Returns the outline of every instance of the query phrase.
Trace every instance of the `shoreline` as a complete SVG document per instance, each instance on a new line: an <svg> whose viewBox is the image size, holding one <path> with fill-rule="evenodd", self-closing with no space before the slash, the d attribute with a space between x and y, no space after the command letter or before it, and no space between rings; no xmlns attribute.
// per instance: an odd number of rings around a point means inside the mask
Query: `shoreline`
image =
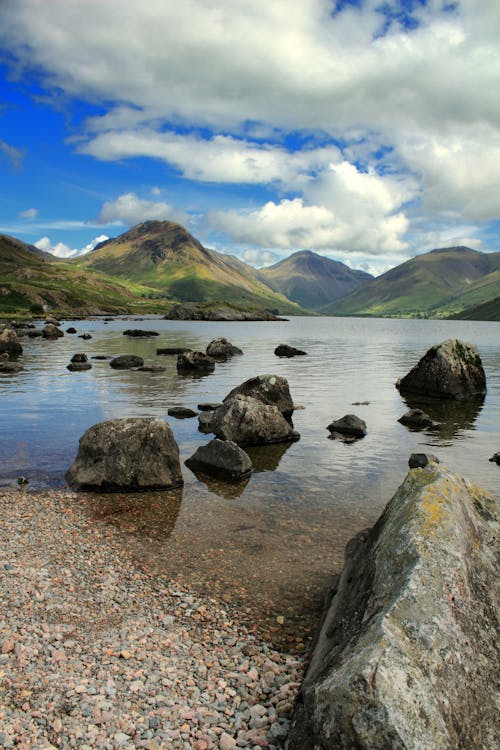
<svg viewBox="0 0 500 750"><path fill-rule="evenodd" d="M5 697L0 710L0 744L7 748L97 748L173 748L203 750L284 746L293 704L304 669L304 656L279 651L257 635L231 605L193 592L165 576L148 575L128 554L126 547L110 527L86 516L71 490L39 491L1 489L0 564L2 570L0 632L0 687Z"/></svg>

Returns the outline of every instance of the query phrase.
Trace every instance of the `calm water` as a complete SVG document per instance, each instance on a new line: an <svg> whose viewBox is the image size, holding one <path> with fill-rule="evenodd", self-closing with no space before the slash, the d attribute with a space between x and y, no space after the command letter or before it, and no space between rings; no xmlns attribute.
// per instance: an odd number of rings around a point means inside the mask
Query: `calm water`
<svg viewBox="0 0 500 750"><path fill-rule="evenodd" d="M56 341L24 338L23 371L14 375L0 374L0 484L14 483L19 475L28 476L32 488L64 487L64 474L76 454L79 436L94 423L115 417L152 415L165 417L169 406L195 407L202 401L221 401L230 389L255 374L270 373L286 376L297 408L293 421L302 438L295 444L250 450L257 470L246 484L234 486L201 482L184 466L184 491L137 496L81 497L82 509L92 517L113 525L137 560L150 569L167 572L192 587L228 598L278 641L297 633L297 626L310 627L329 577L341 566L344 544L356 531L373 523L406 474L408 457L412 452L432 451L453 470L476 481L495 494L500 483L500 467L487 460L500 446L500 323L444 321L295 318L286 323L210 323L155 320L65 321L62 330L74 325L79 333L91 332L88 342L69 334ZM482 405L447 405L439 414L430 404L425 409L442 423L436 432L412 432L396 421L409 408L393 385L433 344L453 336L476 344L487 375L488 393ZM176 370L176 357L156 355L156 347L184 346L203 351L210 340L223 335L244 350L244 355L216 365L215 373L202 378L180 377ZM111 370L108 361L93 360L93 370L72 374L65 368L74 353L82 351L90 355L140 354L147 364L162 364L167 370L162 373ZM369 435L351 446L327 439L326 424L350 412L366 420ZM211 437L197 432L197 420L169 420L184 460ZM308 356L282 360L272 354L277 343L289 343L308 352ZM122 335L130 327L150 328L161 333L157 337L135 340ZM280 614L286 618L284 628L275 621Z"/></svg>

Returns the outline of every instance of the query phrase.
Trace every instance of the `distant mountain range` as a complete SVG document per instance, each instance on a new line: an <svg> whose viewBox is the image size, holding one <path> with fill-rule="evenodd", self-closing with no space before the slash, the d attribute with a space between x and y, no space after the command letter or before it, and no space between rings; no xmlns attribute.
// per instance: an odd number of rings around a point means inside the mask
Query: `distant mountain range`
<svg viewBox="0 0 500 750"><path fill-rule="evenodd" d="M225 303L244 309L257 309L290 315L311 312L333 315L416 317L457 317L500 320L500 253L481 253L466 247L442 248L417 256L376 278L309 251L300 251L269 268L256 270L235 257L207 249L181 226L172 222L149 221L138 225L116 238L103 242L87 255L68 260L61 260L13 237L0 234L0 315L42 314L50 310L69 315L167 312L175 302Z"/></svg>

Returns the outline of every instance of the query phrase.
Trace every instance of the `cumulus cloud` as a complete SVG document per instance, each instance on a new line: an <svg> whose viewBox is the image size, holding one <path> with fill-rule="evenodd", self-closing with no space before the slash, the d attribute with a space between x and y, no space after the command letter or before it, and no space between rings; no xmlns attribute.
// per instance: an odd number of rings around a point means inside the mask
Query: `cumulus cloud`
<svg viewBox="0 0 500 750"><path fill-rule="evenodd" d="M135 193L131 192L121 195L115 200L105 202L102 207L96 222L103 225L119 223L129 226L148 220L169 220L183 222L187 216L184 213L177 211L169 204L165 202L144 200L139 198Z"/></svg>
<svg viewBox="0 0 500 750"><path fill-rule="evenodd" d="M59 258L70 258L85 254L91 251L100 243L108 239L107 235L101 234L82 248L78 249L72 248L62 242L53 243L48 236L44 236L34 243L37 248L45 252L48 252Z"/></svg>
<svg viewBox="0 0 500 750"><path fill-rule="evenodd" d="M19 215L22 218L30 220L36 218L38 215L38 210L35 208L30 208L20 212Z"/></svg>

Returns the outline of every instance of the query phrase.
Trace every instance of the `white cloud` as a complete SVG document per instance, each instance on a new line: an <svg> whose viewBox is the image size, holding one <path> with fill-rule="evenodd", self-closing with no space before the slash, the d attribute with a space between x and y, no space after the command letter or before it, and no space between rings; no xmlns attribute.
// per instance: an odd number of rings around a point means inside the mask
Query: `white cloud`
<svg viewBox="0 0 500 750"><path fill-rule="evenodd" d="M85 254L91 251L100 243L108 239L107 235L102 234L80 249L71 248L63 242L59 242L54 245L48 236L44 236L34 243L37 248L45 252L48 252L59 258L67 258L74 257Z"/></svg>
<svg viewBox="0 0 500 750"><path fill-rule="evenodd" d="M38 214L38 210L35 208L30 208L28 209L20 212L19 215L22 218L30 220L36 218Z"/></svg>
<svg viewBox="0 0 500 750"><path fill-rule="evenodd" d="M174 209L170 204L163 202L140 199L135 193L129 192L120 196L115 200L105 202L102 207L97 220L98 223L104 225L116 223L120 223L129 226L148 220L159 220L184 221L186 217L185 214Z"/></svg>
<svg viewBox="0 0 500 750"><path fill-rule="evenodd" d="M241 254L241 258L246 262L255 267L259 268L269 266L274 264L280 260L280 256L279 255L268 250L263 250L255 248L254 249L250 248L245 250Z"/></svg>
<svg viewBox="0 0 500 750"><path fill-rule="evenodd" d="M25 151L9 144L1 139L0 142L0 156L4 156L10 166L14 171L18 171L22 168L25 155Z"/></svg>

